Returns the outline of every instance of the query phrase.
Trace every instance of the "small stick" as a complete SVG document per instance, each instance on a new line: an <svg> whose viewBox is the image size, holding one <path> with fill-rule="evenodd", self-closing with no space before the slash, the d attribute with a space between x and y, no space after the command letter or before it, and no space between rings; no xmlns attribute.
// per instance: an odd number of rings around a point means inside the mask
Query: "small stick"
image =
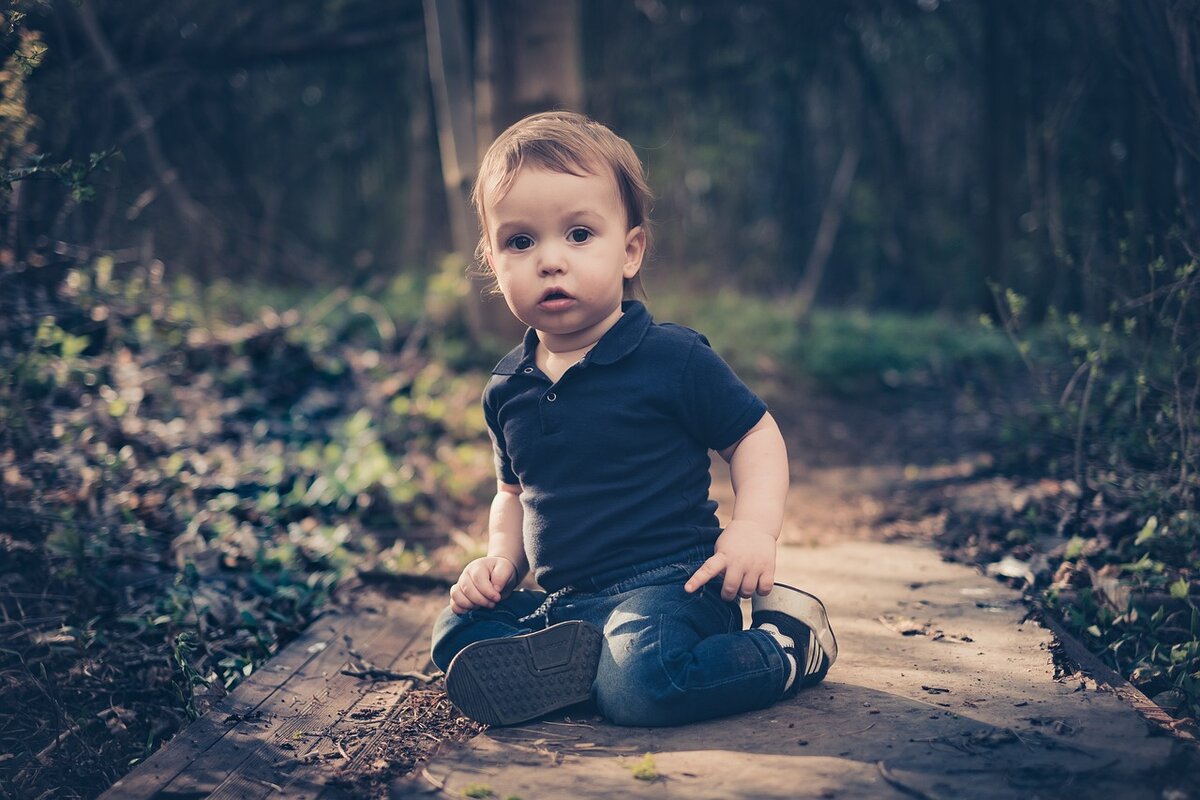
<svg viewBox="0 0 1200 800"><path fill-rule="evenodd" d="M40 751L36 756L37 761L47 766L46 758L55 750L69 737L80 732L80 728L78 724L72 723L66 730L59 734L57 738Z"/></svg>
<svg viewBox="0 0 1200 800"><path fill-rule="evenodd" d="M439 675L430 675L415 671L408 671L398 672L382 668L370 667L361 669L341 669L341 674L358 678L368 678L376 680L412 680L424 683L432 683Z"/></svg>
<svg viewBox="0 0 1200 800"><path fill-rule="evenodd" d="M913 787L906 785L897 778L886 765L884 761L880 760L876 764L878 770L881 776L887 783L906 795L922 800L934 800L933 797Z"/></svg>
<svg viewBox="0 0 1200 800"><path fill-rule="evenodd" d="M276 784L262 779L250 777L251 780L275 791L281 793L283 792L283 788Z"/></svg>
<svg viewBox="0 0 1200 800"><path fill-rule="evenodd" d="M431 775L431 774L426 767L420 773L422 778L424 779L434 787L440 791L445 789L445 780L440 781L440 782Z"/></svg>

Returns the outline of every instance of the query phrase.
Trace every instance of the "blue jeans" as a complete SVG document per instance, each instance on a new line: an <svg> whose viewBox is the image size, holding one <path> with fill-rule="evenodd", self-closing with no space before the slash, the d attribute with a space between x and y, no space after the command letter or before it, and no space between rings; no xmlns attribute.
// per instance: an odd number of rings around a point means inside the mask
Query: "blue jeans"
<svg viewBox="0 0 1200 800"><path fill-rule="evenodd" d="M600 576L557 596L531 590L516 590L492 609L479 608L457 616L447 606L434 625L432 659L444 671L456 653L475 641L520 635L568 620L583 620L603 631L604 641L593 692L600 713L616 724L638 726L676 725L769 706L782 696L788 672L784 651L769 634L756 630L742 630L739 605L720 598L721 581L719 577L694 594L685 593L683 584L712 551L699 547L685 555L626 576ZM540 607L544 614L528 619Z"/></svg>

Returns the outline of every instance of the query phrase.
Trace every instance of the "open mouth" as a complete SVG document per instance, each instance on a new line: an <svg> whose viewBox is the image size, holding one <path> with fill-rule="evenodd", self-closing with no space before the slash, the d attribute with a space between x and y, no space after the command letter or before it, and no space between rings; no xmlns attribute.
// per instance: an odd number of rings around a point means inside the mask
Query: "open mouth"
<svg viewBox="0 0 1200 800"><path fill-rule="evenodd" d="M558 288L551 288L545 292L539 302L539 306L545 310L554 311L564 310L573 304L574 298L566 292Z"/></svg>

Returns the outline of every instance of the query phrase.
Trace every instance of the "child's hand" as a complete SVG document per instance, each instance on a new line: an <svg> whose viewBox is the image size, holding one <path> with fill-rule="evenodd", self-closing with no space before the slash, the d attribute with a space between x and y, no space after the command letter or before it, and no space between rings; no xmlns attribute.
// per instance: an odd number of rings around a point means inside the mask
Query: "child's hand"
<svg viewBox="0 0 1200 800"><path fill-rule="evenodd" d="M464 569L458 580L450 590L451 608L455 614L463 614L472 609L482 607L491 608L510 593L517 583L518 571L513 561L503 556L488 556L471 561Z"/></svg>
<svg viewBox="0 0 1200 800"><path fill-rule="evenodd" d="M732 521L715 542L715 552L686 582L684 588L689 593L697 591L716 576L725 574L721 594L723 600L730 601L737 597L747 598L756 593L765 597L773 588L776 554L776 540L772 534L753 523Z"/></svg>

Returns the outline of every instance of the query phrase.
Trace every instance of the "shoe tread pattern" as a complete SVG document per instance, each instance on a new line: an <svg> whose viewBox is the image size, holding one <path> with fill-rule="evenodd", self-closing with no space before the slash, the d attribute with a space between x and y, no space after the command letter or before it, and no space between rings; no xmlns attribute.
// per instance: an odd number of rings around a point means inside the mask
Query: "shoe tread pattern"
<svg viewBox="0 0 1200 800"><path fill-rule="evenodd" d="M468 717L490 725L507 725L525 721L586 700L590 697L601 649L602 635L595 627L579 622L566 622L528 635L477 642L465 648L456 656L447 672L447 691L451 699Z"/></svg>

